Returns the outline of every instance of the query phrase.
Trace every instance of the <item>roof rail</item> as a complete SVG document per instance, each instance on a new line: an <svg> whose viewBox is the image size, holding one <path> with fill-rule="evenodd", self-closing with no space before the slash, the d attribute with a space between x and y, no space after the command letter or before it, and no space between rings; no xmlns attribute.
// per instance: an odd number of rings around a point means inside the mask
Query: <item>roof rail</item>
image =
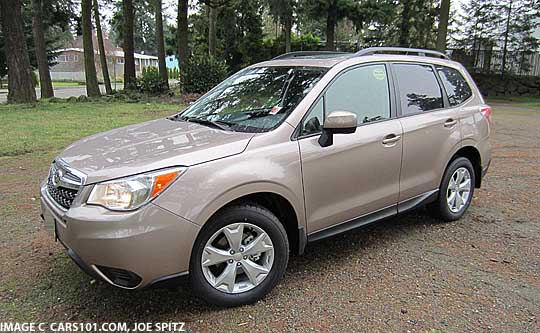
<svg viewBox="0 0 540 333"><path fill-rule="evenodd" d="M353 54L356 56L362 56L378 54L384 53L391 54L395 53L409 55L428 56L445 59L451 59L447 55L441 52L432 50L422 49L409 48L399 47L371 47L359 51Z"/></svg>
<svg viewBox="0 0 540 333"><path fill-rule="evenodd" d="M350 53L343 52L327 51L296 51L294 52L290 52L279 55L273 58L272 60L276 60L289 59L301 57L315 57L319 56L328 57L336 57L338 56L350 54Z"/></svg>

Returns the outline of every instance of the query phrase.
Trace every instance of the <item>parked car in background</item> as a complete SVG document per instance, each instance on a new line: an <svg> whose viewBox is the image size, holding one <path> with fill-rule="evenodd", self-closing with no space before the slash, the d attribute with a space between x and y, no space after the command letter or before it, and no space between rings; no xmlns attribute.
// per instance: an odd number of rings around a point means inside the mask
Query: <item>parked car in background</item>
<svg viewBox="0 0 540 333"><path fill-rule="evenodd" d="M490 110L464 67L435 51L392 48L371 48L352 54L330 53L291 53L244 69L224 81L180 114L90 136L71 145L55 159L41 189L41 203L44 220L53 227L57 238L67 249L69 256L86 272L120 288L139 289L189 273L194 294L213 304L232 306L255 302L272 290L285 273L290 251L302 253L307 243L327 237L425 205L433 215L445 221L457 220L465 213L490 164Z"/></svg>

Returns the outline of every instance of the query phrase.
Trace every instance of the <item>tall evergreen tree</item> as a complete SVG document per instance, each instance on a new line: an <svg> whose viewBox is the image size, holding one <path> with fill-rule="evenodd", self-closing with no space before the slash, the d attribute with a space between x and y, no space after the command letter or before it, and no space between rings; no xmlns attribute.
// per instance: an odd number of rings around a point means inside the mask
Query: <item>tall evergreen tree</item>
<svg viewBox="0 0 540 333"><path fill-rule="evenodd" d="M98 0L93 0L93 4L94 18L96 29L100 61L105 88L107 94L112 94L112 90L110 78L108 69L107 58L106 50L105 49L100 17L99 10L99 4Z"/></svg>
<svg viewBox="0 0 540 333"><path fill-rule="evenodd" d="M41 98L47 98L54 97L54 93L49 68L45 37L45 28L43 20L43 14L44 10L43 5L43 0L32 0L32 17L33 15L32 24L35 50L35 54L39 75Z"/></svg>
<svg viewBox="0 0 540 333"><path fill-rule="evenodd" d="M19 0L0 0L0 18L5 46L5 51L8 71L8 93L7 100L11 103L22 103L35 101L36 95L31 73L31 68L24 31L23 19L21 12L21 4Z"/></svg>
<svg viewBox="0 0 540 333"><path fill-rule="evenodd" d="M162 0L155 0L155 6L156 28L156 38L158 54L158 62L159 70L162 82L164 88L168 89L168 73L166 65L165 53L164 36L163 24L162 9Z"/></svg>
<svg viewBox="0 0 540 333"><path fill-rule="evenodd" d="M134 52L134 15L133 0L123 0L123 18L122 22L123 30L123 37L124 65L124 89L131 89L135 88L136 80L136 76Z"/></svg>
<svg viewBox="0 0 540 333"><path fill-rule="evenodd" d="M87 95L90 97L96 97L100 96L100 92L97 78L94 55L92 24L92 0L81 0L81 10L82 28L83 38L84 60L85 69L86 87Z"/></svg>
<svg viewBox="0 0 540 333"><path fill-rule="evenodd" d="M446 50L447 35L449 18L450 12L450 0L442 0L440 8L439 21L436 48L441 52L445 52Z"/></svg>
<svg viewBox="0 0 540 333"><path fill-rule="evenodd" d="M295 5L295 1L291 0L267 0L270 14L273 16L276 21L280 23L283 27L283 32L285 43L285 52L291 52L291 33L293 22L293 14Z"/></svg>
<svg viewBox="0 0 540 333"><path fill-rule="evenodd" d="M177 53L179 60L180 68L184 68L186 65L189 58L189 49L188 40L189 42L188 33L188 0L178 0L177 26L177 44L178 48Z"/></svg>

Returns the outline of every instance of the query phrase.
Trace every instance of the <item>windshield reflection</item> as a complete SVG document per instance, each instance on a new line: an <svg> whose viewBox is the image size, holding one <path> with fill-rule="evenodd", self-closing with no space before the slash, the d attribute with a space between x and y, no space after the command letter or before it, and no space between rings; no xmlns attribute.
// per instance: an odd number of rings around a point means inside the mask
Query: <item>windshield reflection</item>
<svg viewBox="0 0 540 333"><path fill-rule="evenodd" d="M221 83L206 96L199 100L178 117L178 120L200 120L227 124L231 130L249 132L262 132L270 130L278 126L294 109L324 74L327 70L323 68L311 67L258 67L245 69Z"/></svg>

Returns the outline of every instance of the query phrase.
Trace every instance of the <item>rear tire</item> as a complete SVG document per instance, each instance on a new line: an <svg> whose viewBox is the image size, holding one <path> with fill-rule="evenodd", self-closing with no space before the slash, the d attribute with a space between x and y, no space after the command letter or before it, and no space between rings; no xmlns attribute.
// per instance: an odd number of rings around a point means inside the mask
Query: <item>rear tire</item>
<svg viewBox="0 0 540 333"><path fill-rule="evenodd" d="M464 157L458 157L452 161L446 170L441 183L437 200L427 205L428 212L435 218L448 222L454 221L461 218L468 208L473 198L475 182L475 177L474 168L470 160Z"/></svg>
<svg viewBox="0 0 540 333"><path fill-rule="evenodd" d="M275 215L265 208L254 204L245 204L227 208L220 212L205 224L196 241L191 255L190 266L190 281L195 294L206 302L220 306L230 307L253 303L261 299L275 287L284 274L287 266L289 255L289 246L286 232L283 226Z"/></svg>

